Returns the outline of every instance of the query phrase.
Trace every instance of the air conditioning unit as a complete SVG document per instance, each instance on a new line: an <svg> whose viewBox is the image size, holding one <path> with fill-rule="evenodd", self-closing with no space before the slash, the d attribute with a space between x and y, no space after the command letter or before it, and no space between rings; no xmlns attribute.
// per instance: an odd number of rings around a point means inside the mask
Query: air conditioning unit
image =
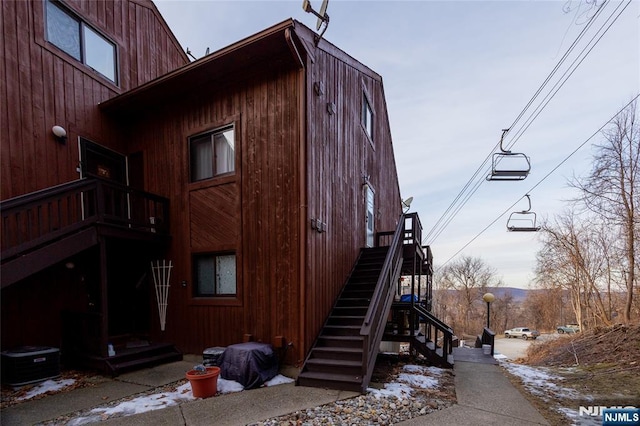
<svg viewBox="0 0 640 426"><path fill-rule="evenodd" d="M38 346L25 346L1 352L1 361L2 383L13 386L19 386L44 381L50 379L60 377L60 354L58 348Z"/></svg>

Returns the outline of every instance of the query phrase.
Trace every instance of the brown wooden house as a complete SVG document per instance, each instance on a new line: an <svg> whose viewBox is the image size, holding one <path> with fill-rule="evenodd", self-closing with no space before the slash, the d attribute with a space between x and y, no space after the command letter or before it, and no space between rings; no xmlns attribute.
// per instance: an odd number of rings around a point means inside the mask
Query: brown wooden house
<svg viewBox="0 0 640 426"><path fill-rule="evenodd" d="M399 275L430 276L431 253L420 245L420 225L416 215L404 217L381 76L295 20L286 20L190 64L151 0L97 2L81 0L32 0L23 2L3 2L2 98L2 349L22 345L49 345L62 348L63 358L104 363L114 372L144 364L125 354L146 351L146 363L174 359L178 353L200 353L207 347L232 345L248 338L275 345L287 364L303 366L300 383L312 385L324 368L333 369L330 359L351 359L355 368L334 380L338 387L363 389L385 328ZM159 259L172 262L165 326L161 327L150 263ZM438 329L448 341L452 332L417 304L411 316L432 319L436 336L429 331L421 343L438 342ZM350 343L321 342L330 327ZM53 135L53 125L66 129L66 139ZM450 348L446 342L439 350L446 364ZM115 345L117 357L109 357L108 344Z"/></svg>

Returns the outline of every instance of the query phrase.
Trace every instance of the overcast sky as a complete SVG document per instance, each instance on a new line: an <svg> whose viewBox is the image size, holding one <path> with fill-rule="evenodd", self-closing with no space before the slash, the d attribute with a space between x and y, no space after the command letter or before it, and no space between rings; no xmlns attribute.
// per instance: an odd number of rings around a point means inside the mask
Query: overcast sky
<svg viewBox="0 0 640 426"><path fill-rule="evenodd" d="M436 267L464 256L480 257L495 270L506 286L525 288L534 275L535 257L540 247L535 233L507 233L506 225L510 212L528 209L525 193L531 194L532 208L540 222L562 211L575 194L566 184L571 175L584 175L590 168L593 144L603 141L601 135L588 139L640 91L640 2L619 2L598 0L540 1L350 1L330 0L327 11L331 21L323 37L381 75L383 80L402 198L414 197L411 210L419 213L426 236L497 145L503 129L515 124L504 141L516 152L524 152L531 158L532 170L527 179L519 182L484 182L435 240L428 240L433 250ZM258 32L291 17L315 30L316 17L302 11L302 0L282 1L154 0L184 49L188 49L198 58ZM584 35L533 104L525 111L527 104L583 31ZM581 145L585 145L555 171L551 172ZM312 6L318 11L321 1L311 0ZM485 176L490 168L487 164L480 175ZM554 96L550 96L570 74ZM598 8L602 8L588 27Z"/></svg>

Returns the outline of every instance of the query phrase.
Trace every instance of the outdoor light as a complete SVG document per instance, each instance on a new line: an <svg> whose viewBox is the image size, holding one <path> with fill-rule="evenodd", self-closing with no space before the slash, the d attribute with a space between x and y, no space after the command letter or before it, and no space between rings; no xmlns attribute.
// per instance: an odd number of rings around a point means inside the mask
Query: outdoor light
<svg viewBox="0 0 640 426"><path fill-rule="evenodd" d="M483 295L483 299L487 304L487 327L489 330L490 326L490 303L491 303L495 300L495 296L491 293L488 292Z"/></svg>
<svg viewBox="0 0 640 426"><path fill-rule="evenodd" d="M56 125L51 128L52 132L56 138L61 144L66 144L67 134L66 130L62 127L58 125Z"/></svg>

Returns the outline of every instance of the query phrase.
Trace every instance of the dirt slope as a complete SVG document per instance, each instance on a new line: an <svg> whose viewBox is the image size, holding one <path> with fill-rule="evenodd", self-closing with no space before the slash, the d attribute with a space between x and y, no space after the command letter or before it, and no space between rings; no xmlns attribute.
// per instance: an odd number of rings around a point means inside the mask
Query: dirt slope
<svg viewBox="0 0 640 426"><path fill-rule="evenodd" d="M530 346L525 363L529 365L566 367L581 366L585 367L594 366L614 366L618 369L640 369L640 325L627 326L623 325L618 325L608 328L599 328L591 331L561 336L553 340Z"/></svg>

